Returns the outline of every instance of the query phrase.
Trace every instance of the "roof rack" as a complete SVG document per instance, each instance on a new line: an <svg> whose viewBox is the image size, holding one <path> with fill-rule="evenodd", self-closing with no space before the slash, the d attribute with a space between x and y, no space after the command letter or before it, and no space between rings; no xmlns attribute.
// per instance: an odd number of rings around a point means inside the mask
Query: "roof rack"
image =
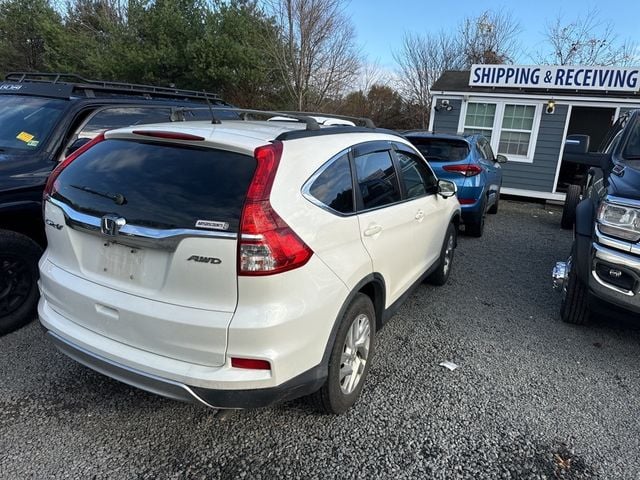
<svg viewBox="0 0 640 480"><path fill-rule="evenodd" d="M306 130L320 130L320 124L312 117L304 114L296 113L290 113L278 111L267 111L251 109L229 108L219 108L219 110L227 110L239 113L244 120L251 120L249 115L280 116L285 116L306 124Z"/></svg>
<svg viewBox="0 0 640 480"><path fill-rule="evenodd" d="M148 98L154 97L177 97L209 101L213 101L219 104L228 105L218 94L202 91L188 90L148 85L119 82L110 82L98 80L90 80L76 74L32 72L11 72L5 75L5 80L20 83L28 83L71 84L75 89L83 90L88 97L95 96L94 91L108 92L113 93L141 95Z"/></svg>
<svg viewBox="0 0 640 480"><path fill-rule="evenodd" d="M301 112L279 111L247 109L232 107L225 107L216 106L209 108L212 118L212 123L217 124L221 123L221 119L215 116L215 111L225 111L238 113L240 118L244 120L252 120L249 115L286 117L302 122L306 124L306 130L320 130L321 127L317 120L314 116L349 120L357 122L363 123L365 128L372 129L376 128L373 122L367 118L343 116L323 113ZM195 107L196 108L181 107L175 110L178 115L182 112L198 110L205 110L205 108Z"/></svg>
<svg viewBox="0 0 640 480"><path fill-rule="evenodd" d="M348 116L344 115L332 114L317 112L295 112L283 111L278 114L291 115L301 115L317 117L322 117L339 119L351 121L355 123L362 123L364 127L369 128L376 128L375 124L371 119L364 117Z"/></svg>

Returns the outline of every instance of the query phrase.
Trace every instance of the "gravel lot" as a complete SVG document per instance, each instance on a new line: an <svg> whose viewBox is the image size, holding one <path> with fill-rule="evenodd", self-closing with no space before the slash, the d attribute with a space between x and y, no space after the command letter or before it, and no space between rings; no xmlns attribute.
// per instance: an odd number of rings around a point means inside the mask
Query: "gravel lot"
<svg viewBox="0 0 640 480"><path fill-rule="evenodd" d="M551 290L550 273L553 264L570 250L571 234L559 229L560 210L539 205L502 201L498 216L489 216L485 238L460 238L451 281L446 287L421 286L379 335L377 351L361 401L344 416L322 416L300 401L262 410L217 413L199 406L173 402L133 389L86 369L58 353L44 338L37 322L0 340L0 478L319 478L565 478L640 479L640 323L615 312L603 312L590 327L571 327L558 320L559 296ZM460 366L453 373L437 365L447 359Z"/></svg>

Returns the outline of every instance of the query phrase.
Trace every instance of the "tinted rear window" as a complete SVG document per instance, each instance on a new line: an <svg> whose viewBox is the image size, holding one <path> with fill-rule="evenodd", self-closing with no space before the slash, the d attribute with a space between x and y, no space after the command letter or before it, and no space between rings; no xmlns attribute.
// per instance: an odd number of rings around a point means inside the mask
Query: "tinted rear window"
<svg viewBox="0 0 640 480"><path fill-rule="evenodd" d="M468 156L470 151L468 143L463 140L411 137L407 137L416 147L428 161L459 161L464 159Z"/></svg>
<svg viewBox="0 0 640 480"><path fill-rule="evenodd" d="M80 211L96 216L112 213L122 216L130 224L155 228L195 228L198 220L229 223L228 231L237 231L245 196L256 166L255 159L250 156L219 150L120 140L108 140L98 144L72 162L58 177L57 190L54 196ZM122 195L126 201L115 201L104 196L114 197Z"/></svg>

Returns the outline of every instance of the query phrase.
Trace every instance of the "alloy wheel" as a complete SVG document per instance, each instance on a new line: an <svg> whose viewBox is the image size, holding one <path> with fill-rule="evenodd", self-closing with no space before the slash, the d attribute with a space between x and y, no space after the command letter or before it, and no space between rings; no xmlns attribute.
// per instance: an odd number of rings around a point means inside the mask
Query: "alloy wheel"
<svg viewBox="0 0 640 480"><path fill-rule="evenodd" d="M444 260L443 273L444 271L445 277L448 273L452 263L454 248L454 238L451 234L448 239L445 251Z"/></svg>
<svg viewBox="0 0 640 480"><path fill-rule="evenodd" d="M371 342L371 329L370 318L365 314L360 314L353 321L347 333L342 352L340 370L340 387L344 395L350 395L358 386L363 376L368 359Z"/></svg>

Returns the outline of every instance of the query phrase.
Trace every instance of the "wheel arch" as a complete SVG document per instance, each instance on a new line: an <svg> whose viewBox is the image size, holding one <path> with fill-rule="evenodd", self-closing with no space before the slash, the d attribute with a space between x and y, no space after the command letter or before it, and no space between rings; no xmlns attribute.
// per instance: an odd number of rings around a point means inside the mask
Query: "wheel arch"
<svg viewBox="0 0 640 480"><path fill-rule="evenodd" d="M329 360L338 329L341 321L347 309L357 294L361 293L367 295L373 303L376 316L376 332L379 331L383 324L383 315L385 307L386 295L386 288L383 276L379 273L375 272L368 275L362 279L355 285L347 296L340 309L334 321L324 352L321 363L321 371L326 375L328 371L328 366Z"/></svg>
<svg viewBox="0 0 640 480"><path fill-rule="evenodd" d="M46 246L46 241L42 216L41 204L34 202L24 202L19 204L6 206L6 208L0 208L0 225L2 225L2 230L9 231L23 235L33 240L42 247Z"/></svg>

